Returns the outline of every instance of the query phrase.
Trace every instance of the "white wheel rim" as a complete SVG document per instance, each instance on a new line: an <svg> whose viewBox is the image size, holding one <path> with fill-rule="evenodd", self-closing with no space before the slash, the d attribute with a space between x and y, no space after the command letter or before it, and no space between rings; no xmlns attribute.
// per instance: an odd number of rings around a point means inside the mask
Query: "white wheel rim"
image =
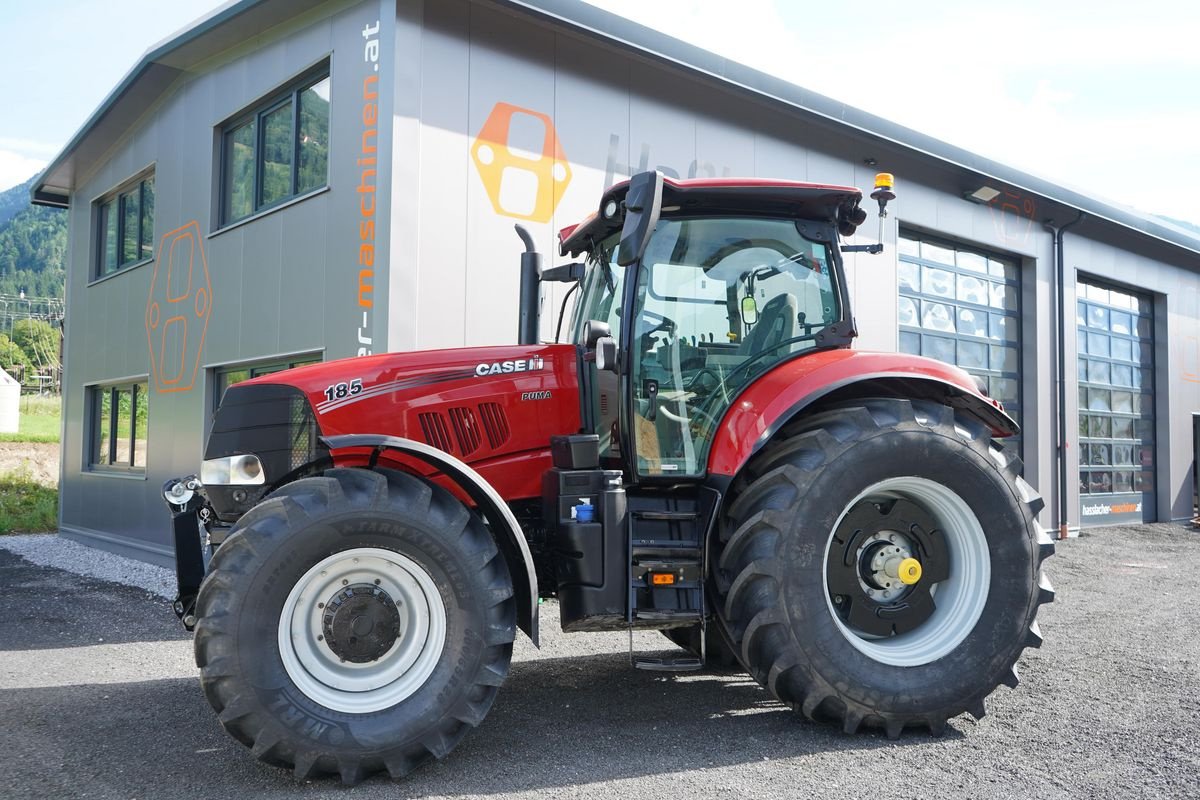
<svg viewBox="0 0 1200 800"><path fill-rule="evenodd" d="M278 631L279 650L285 670L297 688L309 698L327 708L348 713L369 713L389 708L405 700L425 684L440 660L446 637L446 610L440 594L428 572L408 556L380 548L357 548L333 554L312 567L295 583L282 609ZM324 642L322 623L324 605L345 587L362 584L377 586L389 595L399 611L401 630L394 644L377 659L364 663L345 662Z"/></svg>
<svg viewBox="0 0 1200 800"><path fill-rule="evenodd" d="M876 661L900 667L918 666L932 662L949 654L971 633L983 612L990 584L991 564L987 540L982 527L972 509L957 493L937 482L917 477L901 477L886 480L870 486L848 504L836 522L833 531L837 531L847 513L862 501L873 497L906 499L919 505L935 519L943 534L949 558L949 577L930 588L937 607L928 618L913 630L886 638L875 637L856 631L845 624L835 610L830 595L827 569L823 567L822 576L826 606L835 624L846 640L858 650ZM832 531L826 545L823 564L827 563L833 539Z"/></svg>

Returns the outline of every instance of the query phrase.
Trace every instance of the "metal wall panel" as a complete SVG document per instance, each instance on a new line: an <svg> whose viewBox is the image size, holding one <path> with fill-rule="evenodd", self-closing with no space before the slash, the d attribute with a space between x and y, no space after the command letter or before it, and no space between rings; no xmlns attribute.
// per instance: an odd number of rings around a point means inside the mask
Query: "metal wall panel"
<svg viewBox="0 0 1200 800"><path fill-rule="evenodd" d="M1052 501L1055 481L1052 244L1042 220L1069 221L1074 212L1011 190L986 207L962 199L982 182L969 173L636 55L475 0L373 0L358 4L333 2L222 54L180 80L101 162L81 171L71 210L62 514L63 529L165 554L167 520L156 490L165 478L195 470L200 456L212 366L316 350L331 358L355 355L367 340L374 351L507 343L515 340L519 243L511 228L518 221L530 228L548 266L557 261L555 232L593 211L605 186L645 167L677 175L754 175L856 185L869 192L876 170L895 172L899 197L889 210L883 256L851 255L847 260L849 286L863 349L897 349L897 233L899 225L978 248L1014 254L1022 271L1021 369L1026 475ZM142 266L89 286L91 201L153 163L156 171L156 247L165 233L194 220L201 230L213 286L213 309L196 384L190 391L152 394L150 451L144 480L96 474L84 470L85 384L147 374L150 370L144 316L154 265ZM1190 512L1190 450L1171 441L1200 406L1196 259L1100 223L1084 222L1067 234L1067 308L1074 308L1074 270L1144 287L1155 297L1159 518L1181 517ZM231 229L215 232L215 129L225 120L327 56L332 58L331 151L329 190ZM358 304L362 181L375 184L376 258L372 306ZM497 145L534 152L550 142L549 162L507 161L509 172L481 163L478 141L499 113L516 119L506 142L492 142L491 156L509 157ZM377 165L363 165L365 89L379 74ZM564 287L555 284L545 292L542 335L550 338ZM874 242L878 230L872 202L865 202L871 215L853 242ZM362 31L378 21L378 74ZM1071 480L1066 504L1077 524L1078 494ZM1067 362L1076 363L1075 330L1067 326ZM1068 420L1077 418L1075 391L1068 391Z"/></svg>
<svg viewBox="0 0 1200 800"><path fill-rule="evenodd" d="M61 523L65 533L162 560L168 555L168 517L157 492L165 478L196 471L203 442L211 365L273 356L292 348L353 355L358 327L354 261L358 241L355 155L342 159L343 148L360 143L362 80L363 26L381 18L379 2L329 5L218 56L170 89L139 121L102 162L81 167L70 210L68 296ZM223 121L330 56L332 81L329 191L220 231L215 220L215 133ZM152 391L149 400L149 439L145 475L123 475L87 470L87 385L148 376L152 371L145 315L152 282L165 280L164 235L193 222L206 258L213 295L212 310L200 349L198 330L167 342L166 356L173 360L185 355L189 377L194 364L196 378L180 391ZM155 260L90 283L92 265L92 200L128 180L148 165L155 166ZM378 324L387 324L381 307Z"/></svg>

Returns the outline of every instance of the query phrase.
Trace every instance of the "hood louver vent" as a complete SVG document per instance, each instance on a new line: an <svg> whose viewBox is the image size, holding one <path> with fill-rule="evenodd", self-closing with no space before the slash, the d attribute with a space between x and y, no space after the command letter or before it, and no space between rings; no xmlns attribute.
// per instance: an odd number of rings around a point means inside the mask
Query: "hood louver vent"
<svg viewBox="0 0 1200 800"><path fill-rule="evenodd" d="M495 403L481 403L479 409L482 424L488 438L489 446L493 449L497 449L507 442L510 435L510 431L505 414L501 406Z"/></svg>
<svg viewBox="0 0 1200 800"><path fill-rule="evenodd" d="M452 452L450 437L444 417L441 413L433 412L425 412L418 416L423 435L427 443L448 453Z"/></svg>
<svg viewBox="0 0 1200 800"><path fill-rule="evenodd" d="M468 407L456 407L448 409L451 421L460 450L463 456L467 456L474 452L479 446L481 437L474 413Z"/></svg>

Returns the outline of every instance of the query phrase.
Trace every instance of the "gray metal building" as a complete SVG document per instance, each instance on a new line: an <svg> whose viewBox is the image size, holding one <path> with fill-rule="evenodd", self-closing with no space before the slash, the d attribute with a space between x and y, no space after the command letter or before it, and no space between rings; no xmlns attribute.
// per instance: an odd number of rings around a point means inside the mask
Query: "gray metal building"
<svg viewBox="0 0 1200 800"><path fill-rule="evenodd" d="M681 176L766 176L867 187L879 169L896 173L899 193L886 227L886 255L847 257L860 348L920 352L960 364L985 379L1022 422L1026 477L1048 497L1041 521L1050 528L1192 516L1192 413L1200 410L1200 241L1173 227L995 163L572 0L240 0L147 52L34 184L34 202L70 209L60 529L72 538L153 560L170 558L168 517L158 493L164 479L197 470L210 413L225 386L243 377L299 363L371 352L512 342L517 320L517 220L530 227L543 251L553 252L556 230L592 211L604 187L644 168ZM544 302L557 310L558 288Z"/></svg>

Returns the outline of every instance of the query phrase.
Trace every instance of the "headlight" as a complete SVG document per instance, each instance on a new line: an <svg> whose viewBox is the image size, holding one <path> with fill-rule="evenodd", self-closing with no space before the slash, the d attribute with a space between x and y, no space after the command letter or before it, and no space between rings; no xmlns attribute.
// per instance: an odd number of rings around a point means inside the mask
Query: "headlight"
<svg viewBox="0 0 1200 800"><path fill-rule="evenodd" d="M253 455L244 454L202 461L200 481L203 485L261 485L265 483L265 477L259 457Z"/></svg>

